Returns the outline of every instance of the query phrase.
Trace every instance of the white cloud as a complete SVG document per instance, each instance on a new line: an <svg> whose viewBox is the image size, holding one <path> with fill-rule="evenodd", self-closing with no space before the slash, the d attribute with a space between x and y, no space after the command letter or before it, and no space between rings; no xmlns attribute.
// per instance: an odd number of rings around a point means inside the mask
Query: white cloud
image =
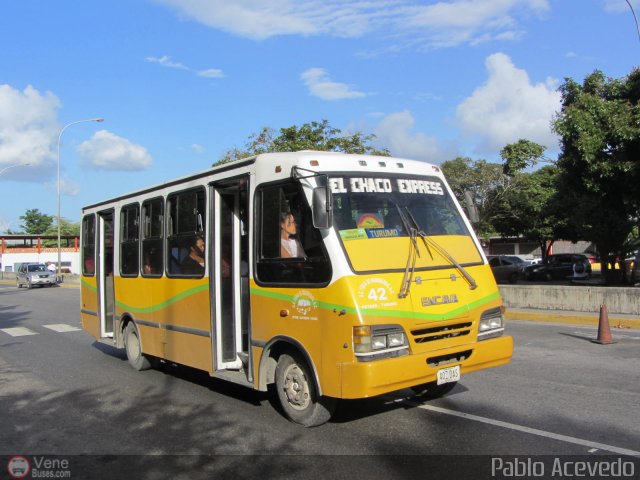
<svg viewBox="0 0 640 480"><path fill-rule="evenodd" d="M199 154L203 153L205 152L205 148L201 145L197 144L192 144L191 147L193 151Z"/></svg>
<svg viewBox="0 0 640 480"><path fill-rule="evenodd" d="M57 111L61 105L59 100L53 93L48 92L43 95L31 86L27 86L22 92L3 83L0 87L0 169L15 164L30 163L32 167L46 165L55 155L55 143L59 129L57 118ZM6 173L2 176L8 179L9 174L18 175L25 169L16 168ZM33 174L32 168L29 173Z"/></svg>
<svg viewBox="0 0 640 480"><path fill-rule="evenodd" d="M77 196L80 192L80 185L77 183L67 178L61 178L60 183L60 189L62 194L69 196ZM55 184L52 188L56 188Z"/></svg>
<svg viewBox="0 0 640 480"><path fill-rule="evenodd" d="M362 92L354 90L347 84L335 82L331 81L326 71L321 68L311 68L301 74L301 78L309 89L311 95L318 97L324 100L338 100L352 98L359 98L367 95Z"/></svg>
<svg viewBox="0 0 640 480"><path fill-rule="evenodd" d="M202 70L197 72L198 76L200 76L208 78L224 78L224 74L222 70L218 69L205 69L207 70Z"/></svg>
<svg viewBox="0 0 640 480"><path fill-rule="evenodd" d="M438 163L451 158L452 152L447 151L441 146L436 138L428 136L422 133L414 133L415 119L411 113L406 111L392 113L386 116L374 127L373 132L376 136L375 143L380 148L388 148L393 156L426 161L433 163Z"/></svg>
<svg viewBox="0 0 640 480"><path fill-rule="evenodd" d="M151 63L155 63L168 68L180 69L184 70L188 70L188 67L179 62L173 62L169 56L155 57L151 56L144 59Z"/></svg>
<svg viewBox="0 0 640 480"><path fill-rule="evenodd" d="M151 56L144 58L148 62L157 64L167 68L182 70L190 72L202 77L211 78L224 78L224 72L220 69L214 69L214 68L202 70L197 70L187 66L180 62L177 62L171 59L171 57L164 55L165 56L157 57Z"/></svg>
<svg viewBox="0 0 640 480"><path fill-rule="evenodd" d="M532 84L526 71L515 67L508 56L500 52L488 57L485 62L488 73L488 78L485 84L477 88L472 95L463 101L457 108L457 119L460 127L466 135L479 137L481 141L480 151L484 153L497 151L506 145L522 138L528 139L553 149L557 148L558 139L551 130L550 124L554 113L560 109L561 96L557 89L557 80L549 79L544 83Z"/></svg>
<svg viewBox="0 0 640 480"><path fill-rule="evenodd" d="M106 170L122 170L126 171L143 170L149 167L153 162L152 158L144 147L132 143L128 140L118 136L106 130L100 130L94 134L92 138L84 142L77 147L77 152L81 156L83 163L97 169Z"/></svg>
<svg viewBox="0 0 640 480"><path fill-rule="evenodd" d="M160 3L166 4L176 8L182 16L195 20L205 25L244 37L260 40L276 35L298 34L305 35L314 35L326 28L332 16L332 9L327 7L319 0L292 1L288 0L274 0L267 2L259 0L235 0L231 2L227 0L156 0ZM313 21L324 16L324 21Z"/></svg>
<svg viewBox="0 0 640 480"><path fill-rule="evenodd" d="M605 11L616 13L621 13L625 12L631 14L631 10L626 0L604 0L604 7ZM631 4L636 11L636 15L640 14L637 9L640 9L640 0L629 0Z"/></svg>
<svg viewBox="0 0 640 480"><path fill-rule="evenodd" d="M210 27L243 37L260 40L279 35L328 35L342 37L358 37L369 34L382 35L395 38L399 35L409 39L410 44L432 48L452 46L464 43L474 44L491 40L512 40L521 35L517 19L517 15L541 14L549 9L549 0L464 0L442 1L425 5L422 0L299 0L235 0L231 2L227 0L154 0L176 9L183 18L194 20Z"/></svg>

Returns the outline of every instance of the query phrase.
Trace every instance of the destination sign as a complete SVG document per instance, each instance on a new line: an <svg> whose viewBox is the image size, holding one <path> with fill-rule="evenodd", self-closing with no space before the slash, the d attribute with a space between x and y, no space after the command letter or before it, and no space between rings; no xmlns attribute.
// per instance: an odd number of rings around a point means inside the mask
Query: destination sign
<svg viewBox="0 0 640 480"><path fill-rule="evenodd" d="M394 179L378 178L356 177L349 177L345 178L330 178L329 183L332 193L388 193L395 192L413 194L444 195L444 191L442 185L439 181L431 181L411 179Z"/></svg>

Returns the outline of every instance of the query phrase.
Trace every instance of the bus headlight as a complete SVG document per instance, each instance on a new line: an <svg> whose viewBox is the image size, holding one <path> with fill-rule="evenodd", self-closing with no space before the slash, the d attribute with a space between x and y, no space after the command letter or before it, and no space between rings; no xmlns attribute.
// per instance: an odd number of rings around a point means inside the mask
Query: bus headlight
<svg viewBox="0 0 640 480"><path fill-rule="evenodd" d="M478 340L485 340L489 338L499 337L504 333L504 317L500 307L488 310L482 313L480 320L479 327Z"/></svg>
<svg viewBox="0 0 640 480"><path fill-rule="evenodd" d="M402 346L406 345L406 337L405 337L404 333L394 333L387 335L387 338L389 347L395 347Z"/></svg>
<svg viewBox="0 0 640 480"><path fill-rule="evenodd" d="M376 350L385 349L387 346L387 337L383 335L382 336L378 335L379 336L374 336L372 339L372 345L371 343L372 350Z"/></svg>
<svg viewBox="0 0 640 480"><path fill-rule="evenodd" d="M373 326L361 326L353 327L353 337L354 351L359 361L367 361L377 359L403 355L408 353L408 343L407 338L401 326L397 325L377 325Z"/></svg>

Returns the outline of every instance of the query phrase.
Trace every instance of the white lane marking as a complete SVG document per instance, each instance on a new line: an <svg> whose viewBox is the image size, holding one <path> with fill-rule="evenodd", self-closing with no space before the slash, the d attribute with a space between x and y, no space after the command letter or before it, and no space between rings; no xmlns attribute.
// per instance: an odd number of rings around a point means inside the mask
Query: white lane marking
<svg viewBox="0 0 640 480"><path fill-rule="evenodd" d="M429 405L416 404L411 402L421 408L427 410L488 424L543 437L607 451L623 455L640 456L640 451L631 450L591 441L569 436L554 433L488 418L451 410Z"/></svg>
<svg viewBox="0 0 640 480"><path fill-rule="evenodd" d="M32 335L36 335L39 333L34 331L33 331L25 327L12 327L14 328L10 328L0 329L0 330L13 337L25 336Z"/></svg>
<svg viewBox="0 0 640 480"><path fill-rule="evenodd" d="M78 331L82 330L80 328L65 324L51 324L49 325L44 325L42 326L46 328L60 333L64 333Z"/></svg>

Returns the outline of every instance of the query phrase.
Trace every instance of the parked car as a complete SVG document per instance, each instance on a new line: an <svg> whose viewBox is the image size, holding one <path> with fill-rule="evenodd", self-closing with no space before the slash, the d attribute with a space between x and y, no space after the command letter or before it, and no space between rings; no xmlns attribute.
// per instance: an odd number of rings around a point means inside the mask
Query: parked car
<svg viewBox="0 0 640 480"><path fill-rule="evenodd" d="M518 257L506 255L499 255L495 256L487 256L492 271L497 283L509 282L510 283L516 283L521 276L524 268L524 261Z"/></svg>
<svg viewBox="0 0 640 480"><path fill-rule="evenodd" d="M574 264L581 264L589 277L592 271L591 263L586 255L580 254L554 254L548 256L544 261L538 264L526 267L525 272L525 276L527 280L544 279L542 280L562 279L572 277L574 272Z"/></svg>
<svg viewBox="0 0 640 480"><path fill-rule="evenodd" d="M16 284L19 289L25 284L29 289L36 285L41 286L47 285L50 287L57 284L55 272L51 272L48 270L46 265L39 263L22 263L16 273Z"/></svg>
<svg viewBox="0 0 640 480"><path fill-rule="evenodd" d="M524 269L528 266L532 264L533 259L531 258L526 258L522 256L518 255L503 255L503 258L507 260L511 261L516 264L520 267L522 272L524 272Z"/></svg>

